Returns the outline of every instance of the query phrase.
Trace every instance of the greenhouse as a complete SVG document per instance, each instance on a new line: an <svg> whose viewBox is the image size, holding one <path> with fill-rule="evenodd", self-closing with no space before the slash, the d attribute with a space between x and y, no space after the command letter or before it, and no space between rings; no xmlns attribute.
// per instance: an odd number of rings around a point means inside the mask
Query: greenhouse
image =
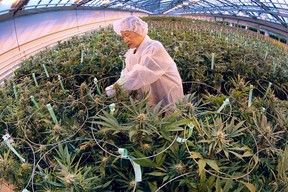
<svg viewBox="0 0 288 192"><path fill-rule="evenodd" d="M288 0L0 0L0 76L0 192L67 192L215 192L288 192Z"/></svg>

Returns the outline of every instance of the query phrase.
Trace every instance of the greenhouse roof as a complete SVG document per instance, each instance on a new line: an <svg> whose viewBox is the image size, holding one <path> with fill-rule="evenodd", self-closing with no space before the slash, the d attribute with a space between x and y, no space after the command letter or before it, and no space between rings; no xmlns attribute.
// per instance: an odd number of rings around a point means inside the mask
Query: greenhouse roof
<svg viewBox="0 0 288 192"><path fill-rule="evenodd" d="M256 19L265 20L276 23L280 23L286 27L288 26L288 0L0 0L0 15L12 12L14 16L19 10L25 10L49 8L85 8L108 8L132 11L138 11L145 12L149 14L165 14L169 15L188 14L228 15L247 17L250 17Z"/></svg>

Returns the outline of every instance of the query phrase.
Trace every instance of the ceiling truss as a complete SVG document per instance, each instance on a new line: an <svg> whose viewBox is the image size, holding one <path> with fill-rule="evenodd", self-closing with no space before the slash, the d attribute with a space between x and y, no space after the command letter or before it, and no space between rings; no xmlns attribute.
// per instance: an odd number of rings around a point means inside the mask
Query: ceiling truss
<svg viewBox="0 0 288 192"><path fill-rule="evenodd" d="M288 0L216 0L52 0L48 1L38 0L18 0L9 6L3 6L1 11L1 4L6 0L2 0L0 3L0 16L5 13L9 13L14 15L21 10L42 8L45 7L44 1L48 8L50 3L56 6L54 7L69 6L76 9L83 7L87 8L108 8L133 11L142 11L151 14L166 14L170 15L189 14L205 14L209 15L218 14L226 14L236 16L244 16L256 19L268 20L268 21L281 24L287 28L288 24Z"/></svg>

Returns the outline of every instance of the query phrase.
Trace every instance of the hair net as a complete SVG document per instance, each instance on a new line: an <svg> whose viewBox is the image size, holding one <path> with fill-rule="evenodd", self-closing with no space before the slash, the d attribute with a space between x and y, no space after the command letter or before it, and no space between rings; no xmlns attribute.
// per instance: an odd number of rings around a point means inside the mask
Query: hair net
<svg viewBox="0 0 288 192"><path fill-rule="evenodd" d="M113 25L114 31L119 35L121 35L121 31L132 31L140 35L145 36L148 34L148 27L147 23L142 20L139 18L135 16L130 16L125 18L124 18L114 22Z"/></svg>

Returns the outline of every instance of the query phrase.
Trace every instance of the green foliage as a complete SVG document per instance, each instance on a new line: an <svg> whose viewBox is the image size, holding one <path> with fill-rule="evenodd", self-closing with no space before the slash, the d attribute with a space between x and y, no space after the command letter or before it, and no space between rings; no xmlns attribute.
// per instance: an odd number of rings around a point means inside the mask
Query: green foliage
<svg viewBox="0 0 288 192"><path fill-rule="evenodd" d="M176 104L176 110L171 110L172 105L162 108L160 103L152 109L145 99L140 101L135 92L125 92L119 85L115 85L116 97L105 97L104 88L118 80L123 63L121 58L128 49L110 27L74 37L40 53L22 62L14 77L6 81L4 86L0 91L0 136L9 132L15 140L12 144L15 148L28 162L22 164L12 152L2 142L0 150L0 177L15 185L18 191L22 191L27 184L29 190L44 191L180 191L279 191L287 189L287 150L288 111L287 93L288 87L287 50L270 41L255 34L238 28L234 29L218 23L212 23L180 18L160 17L148 17L149 31L151 38L161 41L176 63L182 77L185 97ZM142 182L136 182L132 161L141 166ZM58 122L54 122L46 105L50 103ZM250 85L253 85L252 105L248 108ZM216 112L228 97L230 102L220 112ZM215 53L215 66L211 69L212 53ZM29 96L33 96L40 107L37 109ZM98 80L97 84L103 94L99 94L94 81L95 76ZM118 150L124 148L127 152L126 156L121 156ZM35 85L31 73L35 73L39 87ZM44 63L49 73L48 78L43 71ZM108 106L115 103L115 111L111 111ZM63 89L58 75L62 76ZM273 85L268 89L269 81Z"/></svg>

